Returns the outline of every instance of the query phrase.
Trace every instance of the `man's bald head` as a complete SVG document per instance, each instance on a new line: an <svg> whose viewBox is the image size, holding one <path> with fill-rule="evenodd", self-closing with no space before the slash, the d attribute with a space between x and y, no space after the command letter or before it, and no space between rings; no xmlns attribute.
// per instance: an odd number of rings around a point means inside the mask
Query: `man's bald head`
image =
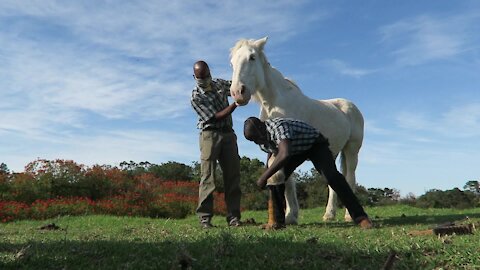
<svg viewBox="0 0 480 270"><path fill-rule="evenodd" d="M256 117L250 117L244 121L244 135L247 140L252 141L258 144L262 144L266 142L267 138L266 133L266 128L265 123Z"/></svg>
<svg viewBox="0 0 480 270"><path fill-rule="evenodd" d="M195 62L193 66L194 74L197 79L205 79L211 76L208 64L204 61L200 61L202 60Z"/></svg>

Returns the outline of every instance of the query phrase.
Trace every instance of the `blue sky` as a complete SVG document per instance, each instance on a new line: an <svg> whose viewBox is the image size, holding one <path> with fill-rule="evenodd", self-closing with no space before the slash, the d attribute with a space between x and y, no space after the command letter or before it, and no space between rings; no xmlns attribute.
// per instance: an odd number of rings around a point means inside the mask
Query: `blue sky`
<svg viewBox="0 0 480 270"><path fill-rule="evenodd" d="M23 171L24 166L37 158L56 159L72 159L85 165L102 164L118 165L123 160L146 161L160 163L172 160L189 164L199 158L196 116L190 106L189 99L193 84L192 63L201 58L209 63L214 77L230 79L229 50L238 39L269 37L265 50L270 63L288 77L296 81L304 93L313 98L324 99L339 97L350 99L361 109L366 121L364 143L357 172L358 183L366 187L392 187L400 190L402 195L412 192L418 196L433 188L443 189L460 188L469 180L480 180L480 1L259 1L4 1L0 1L0 160L17 172ZM234 112L234 127L238 135L240 155L264 160L265 156L257 147L243 138L241 129L244 118L259 113L258 104L252 103ZM304 165L301 170L308 170L310 165Z"/></svg>

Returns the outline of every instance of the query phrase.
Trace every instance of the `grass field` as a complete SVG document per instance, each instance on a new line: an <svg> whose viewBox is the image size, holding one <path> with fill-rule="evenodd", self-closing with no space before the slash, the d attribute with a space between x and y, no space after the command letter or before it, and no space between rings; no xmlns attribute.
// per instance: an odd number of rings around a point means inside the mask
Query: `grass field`
<svg viewBox="0 0 480 270"><path fill-rule="evenodd" d="M300 224L280 231L264 231L253 225L236 228L228 228L223 217L215 217L213 221L217 227L209 230L200 229L195 216L180 220L100 216L61 217L43 221L20 221L0 225L0 269L183 269L209 269L382 269L389 256L395 254L392 269L480 269L480 233L465 235L427 236L409 236L409 231L427 229L449 221L460 221L469 216L469 222L480 222L480 209L455 210L451 209L421 209L404 206L366 208L377 228L365 231L342 221L325 223L321 221L322 208L301 210ZM266 212L243 212L243 219L253 218L259 223L266 220ZM43 230L39 228L52 222L59 227L55 230Z"/></svg>

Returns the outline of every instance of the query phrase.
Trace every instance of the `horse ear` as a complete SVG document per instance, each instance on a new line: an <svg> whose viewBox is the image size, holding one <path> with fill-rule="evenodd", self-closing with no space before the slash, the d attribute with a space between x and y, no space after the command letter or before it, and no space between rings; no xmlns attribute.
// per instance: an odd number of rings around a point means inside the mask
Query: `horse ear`
<svg viewBox="0 0 480 270"><path fill-rule="evenodd" d="M254 42L255 46L256 46L261 50L263 51L263 49L267 41L268 37L269 36L265 36L264 38L259 39Z"/></svg>

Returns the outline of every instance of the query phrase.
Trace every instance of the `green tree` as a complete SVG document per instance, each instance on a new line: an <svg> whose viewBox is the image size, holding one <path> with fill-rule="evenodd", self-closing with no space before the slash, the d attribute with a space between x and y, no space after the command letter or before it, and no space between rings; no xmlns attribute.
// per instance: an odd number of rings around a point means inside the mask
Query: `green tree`
<svg viewBox="0 0 480 270"><path fill-rule="evenodd" d="M368 197L367 204L372 206L375 205L384 205L388 204L397 203L400 197L399 192L398 190L389 188L368 188Z"/></svg>
<svg viewBox="0 0 480 270"><path fill-rule="evenodd" d="M2 163L0 165L0 175L5 174L10 174L10 171L7 165L8 164Z"/></svg>
<svg viewBox="0 0 480 270"><path fill-rule="evenodd" d="M245 193L258 192L258 187L256 186L256 182L261 175L265 169L265 164L258 159L257 158L251 159L245 156L240 159L240 179L242 190Z"/></svg>
<svg viewBox="0 0 480 270"><path fill-rule="evenodd" d="M129 162L125 161L124 161L119 164L119 168L123 171L125 171L128 175L133 177L134 176L140 175L146 173L154 165L147 161L145 161L138 163L135 162L130 160Z"/></svg>
<svg viewBox="0 0 480 270"><path fill-rule="evenodd" d="M472 192L477 195L480 195L480 181L468 181L464 186L464 190L467 190Z"/></svg>
<svg viewBox="0 0 480 270"><path fill-rule="evenodd" d="M266 193L259 191L257 185L256 187L256 182L261 175L265 169L265 164L258 159L251 159L245 156L240 159L240 182L242 193L242 206L248 209L252 210L256 210L265 209L267 206L267 198Z"/></svg>
<svg viewBox="0 0 480 270"><path fill-rule="evenodd" d="M410 192L406 195L406 196L400 199L399 202L400 204L404 204L412 206L415 206L416 204L417 199L414 193Z"/></svg>
<svg viewBox="0 0 480 270"><path fill-rule="evenodd" d="M445 191L434 189L429 191L425 194L419 197L416 205L419 207L430 208L462 208L475 207L476 205L475 194L470 191L462 191L457 188L453 188L455 189Z"/></svg>
<svg viewBox="0 0 480 270"><path fill-rule="evenodd" d="M10 171L5 163L1 163L0 166L0 200L3 200L9 197L10 193L11 186L10 183L10 178L11 176Z"/></svg>
<svg viewBox="0 0 480 270"><path fill-rule="evenodd" d="M193 181L194 171L192 167L178 162L172 161L168 161L170 162L163 163L159 165L152 165L148 168L147 172L151 173L155 176L163 180L176 181Z"/></svg>
<svg viewBox="0 0 480 270"><path fill-rule="evenodd" d="M301 208L311 208L325 205L328 199L328 186L325 180L319 172L314 168L313 168L308 172L297 174L293 174L294 179L297 183L297 196L299 204Z"/></svg>
<svg viewBox="0 0 480 270"><path fill-rule="evenodd" d="M104 166L97 165L86 169L85 173L85 177L83 177L78 186L82 188L82 196L86 196L93 200L100 199L107 196L118 195L114 193L114 188L115 179L109 178L107 173L112 169L108 166Z"/></svg>
<svg viewBox="0 0 480 270"><path fill-rule="evenodd" d="M78 164L71 160L60 160L62 159L52 160L38 159L28 164L25 168L25 173L32 175L37 183L35 185L42 191L49 194L50 199L59 196L82 196L82 187L78 185L83 181L85 174L84 166Z"/></svg>
<svg viewBox="0 0 480 270"><path fill-rule="evenodd" d="M355 193L361 205L368 205L369 203L369 194L368 190L364 186L357 184L356 185Z"/></svg>
<svg viewBox="0 0 480 270"><path fill-rule="evenodd" d="M201 178L201 166L199 162L198 161L194 161L191 166L192 168L192 179L195 181L199 182Z"/></svg>

